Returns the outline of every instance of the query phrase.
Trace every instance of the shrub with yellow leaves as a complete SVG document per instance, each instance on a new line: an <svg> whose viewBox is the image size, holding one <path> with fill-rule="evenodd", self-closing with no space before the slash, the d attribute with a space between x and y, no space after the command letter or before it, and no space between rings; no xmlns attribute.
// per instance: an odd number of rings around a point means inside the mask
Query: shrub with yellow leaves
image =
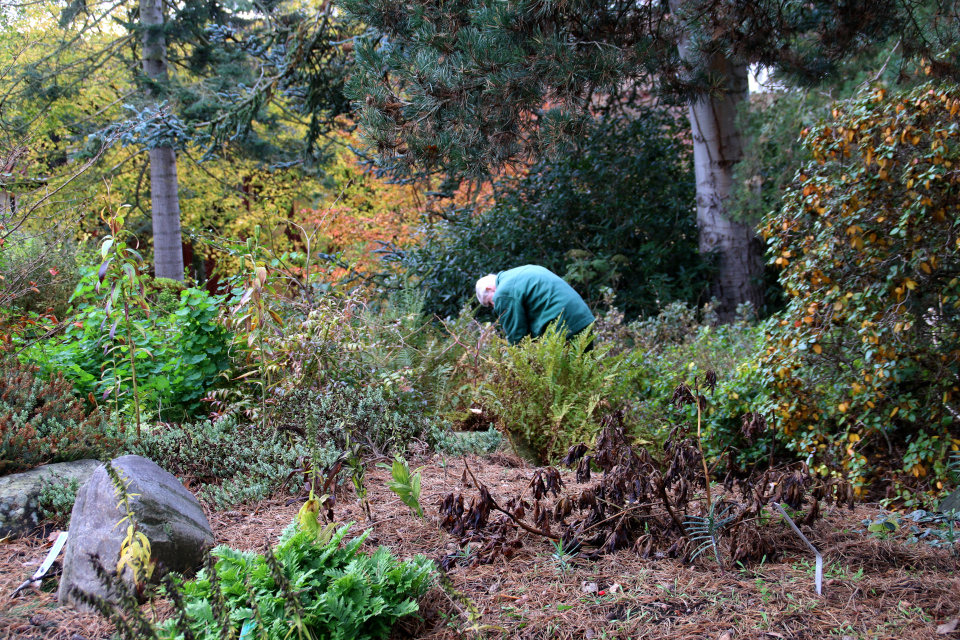
<svg viewBox="0 0 960 640"><path fill-rule="evenodd" d="M780 281L791 298L786 309L771 322L763 368L775 393L765 411L792 449L811 460L821 473L849 475L861 497L886 489L886 497L911 507L928 501L944 488L950 454L960 443L955 417L960 396L960 233L960 87L929 84L909 92L890 93L881 88L837 106L831 120L801 133L815 160L802 170L784 195L782 210L769 215L762 228L772 262L781 269Z"/></svg>

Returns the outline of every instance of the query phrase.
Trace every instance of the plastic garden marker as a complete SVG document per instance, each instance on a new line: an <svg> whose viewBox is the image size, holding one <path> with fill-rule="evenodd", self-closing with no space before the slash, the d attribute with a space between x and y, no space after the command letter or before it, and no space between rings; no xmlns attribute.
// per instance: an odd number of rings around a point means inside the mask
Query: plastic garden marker
<svg viewBox="0 0 960 640"><path fill-rule="evenodd" d="M815 577L816 595L822 595L822 557L819 552L805 536L779 503L773 502L773 504L780 512L800 538L804 541L810 550L814 553L816 558Z"/></svg>

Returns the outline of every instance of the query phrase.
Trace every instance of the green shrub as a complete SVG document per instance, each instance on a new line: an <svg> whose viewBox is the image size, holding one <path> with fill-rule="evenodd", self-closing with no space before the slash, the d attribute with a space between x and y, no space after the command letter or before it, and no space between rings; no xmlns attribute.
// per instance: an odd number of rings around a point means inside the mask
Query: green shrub
<svg viewBox="0 0 960 640"><path fill-rule="evenodd" d="M271 431L266 433L257 427L249 425L239 425L233 417L213 421L207 420L185 425L163 424L144 425L140 440L130 437L125 447L126 452L146 457L176 476L195 483L193 490L197 497L218 509L244 502L256 502L278 491L287 479L291 471L299 467L298 457L309 455L309 450L301 440Z"/></svg>
<svg viewBox="0 0 960 640"><path fill-rule="evenodd" d="M60 480L41 480L41 486L37 501L38 512L42 520L54 523L62 529L68 528L72 511L80 485L76 479L71 479L65 483Z"/></svg>
<svg viewBox="0 0 960 640"><path fill-rule="evenodd" d="M558 160L541 160L522 175L505 178L494 185L495 204L484 212L472 209L448 211L444 221L434 222L423 233L418 246L402 258L408 272L420 278L427 294L425 309L442 317L455 315L462 306L473 301L475 280L483 275L525 264L539 264L566 278L591 305L600 301L603 286L616 288L621 306L632 316L656 311L660 304L679 299L695 303L709 282L709 267L699 256L694 207L694 179L689 148L674 116L646 109L628 118L609 118L591 123L580 150Z"/></svg>
<svg viewBox="0 0 960 640"><path fill-rule="evenodd" d="M388 456L406 451L409 445L415 441L426 443L432 430L438 419L428 417L421 411L404 406L399 399L386 396L381 387L363 387L358 389L344 386L333 386L325 390L309 389L296 389L285 396L279 403L274 415L274 422L278 429L303 435L311 442L338 451L346 450L347 439L378 455Z"/></svg>
<svg viewBox="0 0 960 640"><path fill-rule="evenodd" d="M230 366L227 352L230 336L216 321L223 298L211 295L204 290L192 288L180 291L176 309L170 313L158 313L148 317L141 311L134 312L134 339L137 346L137 379L141 406L154 409L164 420L185 420L203 413L202 399L220 379L220 374ZM50 373L61 372L72 383L75 394L84 398L92 396L123 408L130 401L132 392L128 345L113 340L113 324L119 311L112 310L109 319L101 304L105 289L100 296L95 292L96 275L88 273L78 285L73 298L76 310L62 334L28 347L23 357ZM159 297L171 295L167 289L161 287Z"/></svg>
<svg viewBox="0 0 960 640"><path fill-rule="evenodd" d="M593 350L585 351L594 334L587 330L568 343L563 332L557 332L556 323L552 323L541 338L534 340L527 337L520 344L506 347L489 361L490 370L484 382L480 400L488 412L496 417L498 428L510 439L515 451L537 463L546 463L561 458L572 444L591 441L599 428L600 419L613 408L625 403L633 387L633 376L625 355L608 356L610 344L602 344Z"/></svg>
<svg viewBox="0 0 960 640"><path fill-rule="evenodd" d="M223 545L214 549L216 584L209 570L202 570L196 579L182 584L182 602L179 614L159 626L158 635L160 639L175 640L183 637L181 615L197 640L219 640L224 637L282 639L302 637L333 640L373 640L387 637L397 619L418 611L417 599L427 591L433 582L434 564L422 555L401 563L384 546L369 555L359 551L371 530L342 545L350 525L339 528L327 541L317 541L315 534L298 531L290 524L270 558L257 553L237 551Z"/></svg>
<svg viewBox="0 0 960 640"><path fill-rule="evenodd" d="M96 458L113 453L120 446L120 438L100 410L88 411L82 402L73 395L71 386L60 373L54 373L47 378L41 375L38 368L20 363L11 358L0 358L0 475L26 470L42 464L86 458Z"/></svg>
<svg viewBox="0 0 960 640"><path fill-rule="evenodd" d="M696 407L690 404L677 409L672 402L674 390L682 383L692 387L696 377L709 404L702 416L703 447L708 458L714 459L729 451L740 465L755 464L768 457L775 442L773 434L766 430L747 429L747 436L742 432L743 416L757 412L767 401L769 391L756 364L762 347L763 328L755 322L750 307L742 307L735 323L718 326L712 305L705 305L700 313L683 303L674 303L667 306L655 317L626 324L617 323L611 326L610 314L599 323L604 338L624 349L624 343L630 345L627 357L635 379L636 391L633 420L646 425L655 442L661 441L674 424L696 424ZM716 388L707 389L705 383L707 372L716 373Z"/></svg>
<svg viewBox="0 0 960 640"><path fill-rule="evenodd" d="M434 426L429 435L429 441L434 450L442 454L453 456L472 454L484 455L496 452L502 444L502 435L491 425L487 431L461 432L455 433L450 430Z"/></svg>
<svg viewBox="0 0 960 640"><path fill-rule="evenodd" d="M805 132L805 142L814 160L801 171L785 193L782 210L769 217L763 231L769 240L771 261L782 270L780 279L791 300L771 328L762 370L768 384L777 391L766 411L794 452L811 460L820 473L848 475L860 496L891 482L906 506L914 506L933 499L947 481L948 452L960 443L955 421L960 363L960 252L956 238L956 210L960 202L960 192L955 175L960 161L960 89L947 85L927 85L909 92L895 93L878 90L837 106L833 120Z"/></svg>

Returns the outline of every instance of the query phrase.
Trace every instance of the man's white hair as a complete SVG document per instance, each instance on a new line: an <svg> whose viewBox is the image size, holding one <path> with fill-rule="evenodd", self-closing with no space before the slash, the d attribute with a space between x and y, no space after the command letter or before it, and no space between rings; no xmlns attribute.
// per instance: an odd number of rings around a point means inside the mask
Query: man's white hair
<svg viewBox="0 0 960 640"><path fill-rule="evenodd" d="M481 305L485 305L484 300L484 294L489 287L496 288L496 274L489 274L482 277L476 282L476 295Z"/></svg>

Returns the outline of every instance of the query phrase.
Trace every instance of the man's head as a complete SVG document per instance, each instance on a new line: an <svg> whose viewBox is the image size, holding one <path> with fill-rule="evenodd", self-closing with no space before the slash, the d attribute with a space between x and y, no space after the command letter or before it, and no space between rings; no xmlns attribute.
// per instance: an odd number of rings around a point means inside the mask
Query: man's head
<svg viewBox="0 0 960 640"><path fill-rule="evenodd" d="M477 280L476 287L476 292L478 300L482 306L490 307L493 306L493 297L496 290L496 274L489 274Z"/></svg>

